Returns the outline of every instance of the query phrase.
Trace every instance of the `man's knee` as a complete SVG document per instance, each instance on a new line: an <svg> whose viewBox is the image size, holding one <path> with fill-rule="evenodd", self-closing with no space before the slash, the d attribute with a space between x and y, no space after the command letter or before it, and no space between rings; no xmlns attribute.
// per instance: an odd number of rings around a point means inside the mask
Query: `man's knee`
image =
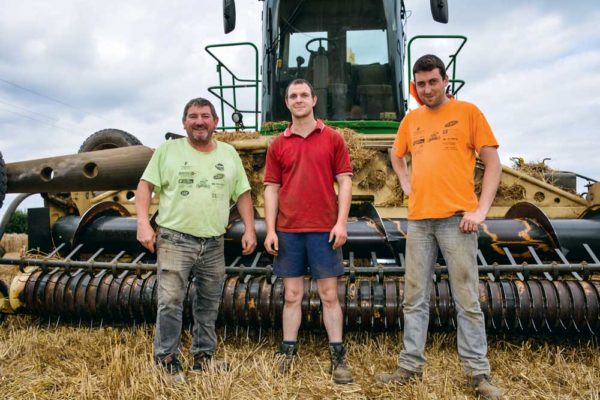
<svg viewBox="0 0 600 400"><path fill-rule="evenodd" d="M286 304L291 305L296 305L300 304L303 296L303 289L301 288L292 287L290 288L286 288L285 291L285 296L284 296Z"/></svg>
<svg viewBox="0 0 600 400"><path fill-rule="evenodd" d="M321 301L325 307L337 306L335 305L339 304L339 302L337 292L337 288L333 288L329 287L328 288L324 288L319 290L319 294Z"/></svg>
<svg viewBox="0 0 600 400"><path fill-rule="evenodd" d="M170 281L166 279L162 279L159 286L158 295L158 301L159 305L173 305L177 306L182 305L186 294L186 289L181 283L176 280Z"/></svg>

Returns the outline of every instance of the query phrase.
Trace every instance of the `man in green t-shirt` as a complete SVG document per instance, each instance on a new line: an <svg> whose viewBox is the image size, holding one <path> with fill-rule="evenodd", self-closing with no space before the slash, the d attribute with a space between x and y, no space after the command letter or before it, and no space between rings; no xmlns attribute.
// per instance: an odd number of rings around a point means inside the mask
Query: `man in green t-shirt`
<svg viewBox="0 0 600 400"><path fill-rule="evenodd" d="M189 101L185 106L182 121L188 137L164 142L154 153L139 182L135 198L138 223L137 238L149 251L154 252L156 243L158 267L158 307L154 348L154 354L157 364L165 369L177 384L185 382L185 376L177 356L179 350L182 320L183 303L190 274L194 277L193 324L193 339L190 351L194 358L193 370L202 371L212 365L217 368L226 369L227 363L213 359L217 342L215 326L225 273L224 246L223 236L228 222L230 201L235 201L245 227L245 231L241 242L243 255L252 253L257 248L250 186L239 156L231 145L213 140L212 136L219 121L213 105L207 99L197 98ZM149 222L149 207L153 191L160 194L159 211L156 221L160 229L156 234Z"/></svg>

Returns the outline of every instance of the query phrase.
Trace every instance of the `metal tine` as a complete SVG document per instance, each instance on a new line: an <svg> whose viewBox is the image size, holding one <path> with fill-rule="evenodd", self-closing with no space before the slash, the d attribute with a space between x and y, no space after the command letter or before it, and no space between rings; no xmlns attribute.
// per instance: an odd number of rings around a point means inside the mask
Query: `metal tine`
<svg viewBox="0 0 600 400"><path fill-rule="evenodd" d="M596 264L600 264L600 261L593 251L587 243L583 243L583 246L586 250L590 256Z"/></svg>
<svg viewBox="0 0 600 400"><path fill-rule="evenodd" d="M508 248L509 247L504 247L502 248L510 263L512 265L516 266L517 264L512 254ZM519 280L524 281L526 280L524 276L521 272L517 272L517 274L516 274Z"/></svg>
<svg viewBox="0 0 600 400"><path fill-rule="evenodd" d="M63 242L57 247L49 254L44 258L47 259L48 259L52 257L57 254L60 250L61 249L67 244Z"/></svg>
<svg viewBox="0 0 600 400"><path fill-rule="evenodd" d="M551 333L553 332L548 322L546 316L544 319L544 322L549 332ZM561 323L562 325L562 322Z"/></svg>
<svg viewBox="0 0 600 400"><path fill-rule="evenodd" d="M507 320L506 317L507 316L503 313L502 317L502 321L501 325L503 324L505 327L507 332L511 330ZM507 305L505 299L502 300L504 309L508 308L506 307ZM504 293L502 293L503 298L504 297ZM503 289L500 290L503 292Z"/></svg>
<svg viewBox="0 0 600 400"><path fill-rule="evenodd" d="M569 263L565 256L560 249L556 248L555 251L563 263L563 264L568 265L569 265ZM583 281L583 278L575 271L571 271L571 273L574 278L579 281Z"/></svg>
<svg viewBox="0 0 600 400"><path fill-rule="evenodd" d="M132 262L132 264L136 264L137 263L143 258L146 253L147 252L141 252Z"/></svg>
<svg viewBox="0 0 600 400"><path fill-rule="evenodd" d="M67 261L71 259L83 246L81 243L77 245L64 259L64 261Z"/></svg>
<svg viewBox="0 0 600 400"><path fill-rule="evenodd" d="M532 326L534 331L537 333L538 333L538 329L532 317L530 320L531 326Z"/></svg>
<svg viewBox="0 0 600 400"><path fill-rule="evenodd" d="M85 270L83 268L79 268L74 272L69 272L69 276L72 276L70 277L77 275L83 271Z"/></svg>
<svg viewBox="0 0 600 400"><path fill-rule="evenodd" d="M88 262L93 262L104 250L104 248L101 248L93 254L87 261Z"/></svg>
<svg viewBox="0 0 600 400"><path fill-rule="evenodd" d="M524 331L523 325L521 321L520 315L518 316L517 317L517 322L521 331Z"/></svg>
<svg viewBox="0 0 600 400"><path fill-rule="evenodd" d="M241 259L242 258L241 256L237 256L234 260L229 267L233 267L237 265Z"/></svg>
<svg viewBox="0 0 600 400"><path fill-rule="evenodd" d="M257 251L255 256L253 262L252 260L251 268L255 268L257 266L261 256L262 252L261 251Z"/></svg>
<svg viewBox="0 0 600 400"><path fill-rule="evenodd" d="M371 252L371 261L370 259L371 265L372 267L376 268L378 264L377 257L377 256L375 252Z"/></svg>
<svg viewBox="0 0 600 400"><path fill-rule="evenodd" d="M405 257L403 253L399 253L399 257L401 265L401 267L405 267Z"/></svg>
<svg viewBox="0 0 600 400"><path fill-rule="evenodd" d="M537 264L541 265L543 264L537 253L533 247L531 246L529 246L527 247L530 253L536 262ZM550 281L553 281L553 279L551 275L547 272L545 272L543 273L546 279Z"/></svg>
<svg viewBox="0 0 600 400"><path fill-rule="evenodd" d="M571 315L571 322L574 328L577 332L578 333L580 333L581 332L577 324Z"/></svg>
<svg viewBox="0 0 600 400"><path fill-rule="evenodd" d="M564 330L567 330L567 328L564 324L560 318L559 319L560 324Z"/></svg>
<svg viewBox="0 0 600 400"><path fill-rule="evenodd" d="M595 335L596 334L592 328L591 327L589 323L589 320L588 322L586 318L586 321L585 321L589 331L592 335Z"/></svg>
<svg viewBox="0 0 600 400"><path fill-rule="evenodd" d="M489 265L486 260L481 250L479 248L477 251L477 256L482 266L487 266ZM490 272L488 272L487 275L489 280L493 282L495 282L495 278L493 274Z"/></svg>
<svg viewBox="0 0 600 400"><path fill-rule="evenodd" d="M110 263L114 263L119 259L125 254L125 251L121 250L123 251L121 251L116 255L115 256L110 262Z"/></svg>
<svg viewBox="0 0 600 400"><path fill-rule="evenodd" d="M227 339L227 324L225 324L224 329L224 334L223 341L226 341Z"/></svg>

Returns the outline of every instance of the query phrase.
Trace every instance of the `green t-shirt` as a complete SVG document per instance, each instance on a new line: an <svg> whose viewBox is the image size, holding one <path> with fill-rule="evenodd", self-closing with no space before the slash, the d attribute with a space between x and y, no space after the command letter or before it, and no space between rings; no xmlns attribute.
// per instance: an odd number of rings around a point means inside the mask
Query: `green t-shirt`
<svg viewBox="0 0 600 400"><path fill-rule="evenodd" d="M160 226L199 237L219 236L225 233L229 216L230 200L236 202L239 196L251 189L240 158L234 147L226 143L215 141L217 147L209 153L203 153L193 148L188 142L187 137L164 142L154 153L141 178L154 185L154 191L160 193L159 212L156 223Z"/></svg>

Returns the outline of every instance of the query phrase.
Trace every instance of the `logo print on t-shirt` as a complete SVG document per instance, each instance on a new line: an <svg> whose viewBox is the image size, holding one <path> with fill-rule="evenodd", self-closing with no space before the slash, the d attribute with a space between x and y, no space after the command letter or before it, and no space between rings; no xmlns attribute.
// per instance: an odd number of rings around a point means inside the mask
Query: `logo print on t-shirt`
<svg viewBox="0 0 600 400"><path fill-rule="evenodd" d="M219 180L223 179L225 175L221 173L220 173L213 175L213 179L218 180Z"/></svg>
<svg viewBox="0 0 600 400"><path fill-rule="evenodd" d="M429 136L428 141L429 142L437 140L440 140L440 136L438 132L434 132Z"/></svg>
<svg viewBox="0 0 600 400"><path fill-rule="evenodd" d="M196 185L197 188L210 188L210 186L207 179L201 179Z"/></svg>
<svg viewBox="0 0 600 400"><path fill-rule="evenodd" d="M221 163L217 163L216 165L215 163L215 168L220 171L224 171L224 165Z"/></svg>
<svg viewBox="0 0 600 400"><path fill-rule="evenodd" d="M445 124L445 127L451 127L457 124L458 124L459 121L458 120L454 120L452 121L451 121Z"/></svg>
<svg viewBox="0 0 600 400"><path fill-rule="evenodd" d="M180 192L181 196L185 196L184 197L189 195L189 191L185 190Z"/></svg>

